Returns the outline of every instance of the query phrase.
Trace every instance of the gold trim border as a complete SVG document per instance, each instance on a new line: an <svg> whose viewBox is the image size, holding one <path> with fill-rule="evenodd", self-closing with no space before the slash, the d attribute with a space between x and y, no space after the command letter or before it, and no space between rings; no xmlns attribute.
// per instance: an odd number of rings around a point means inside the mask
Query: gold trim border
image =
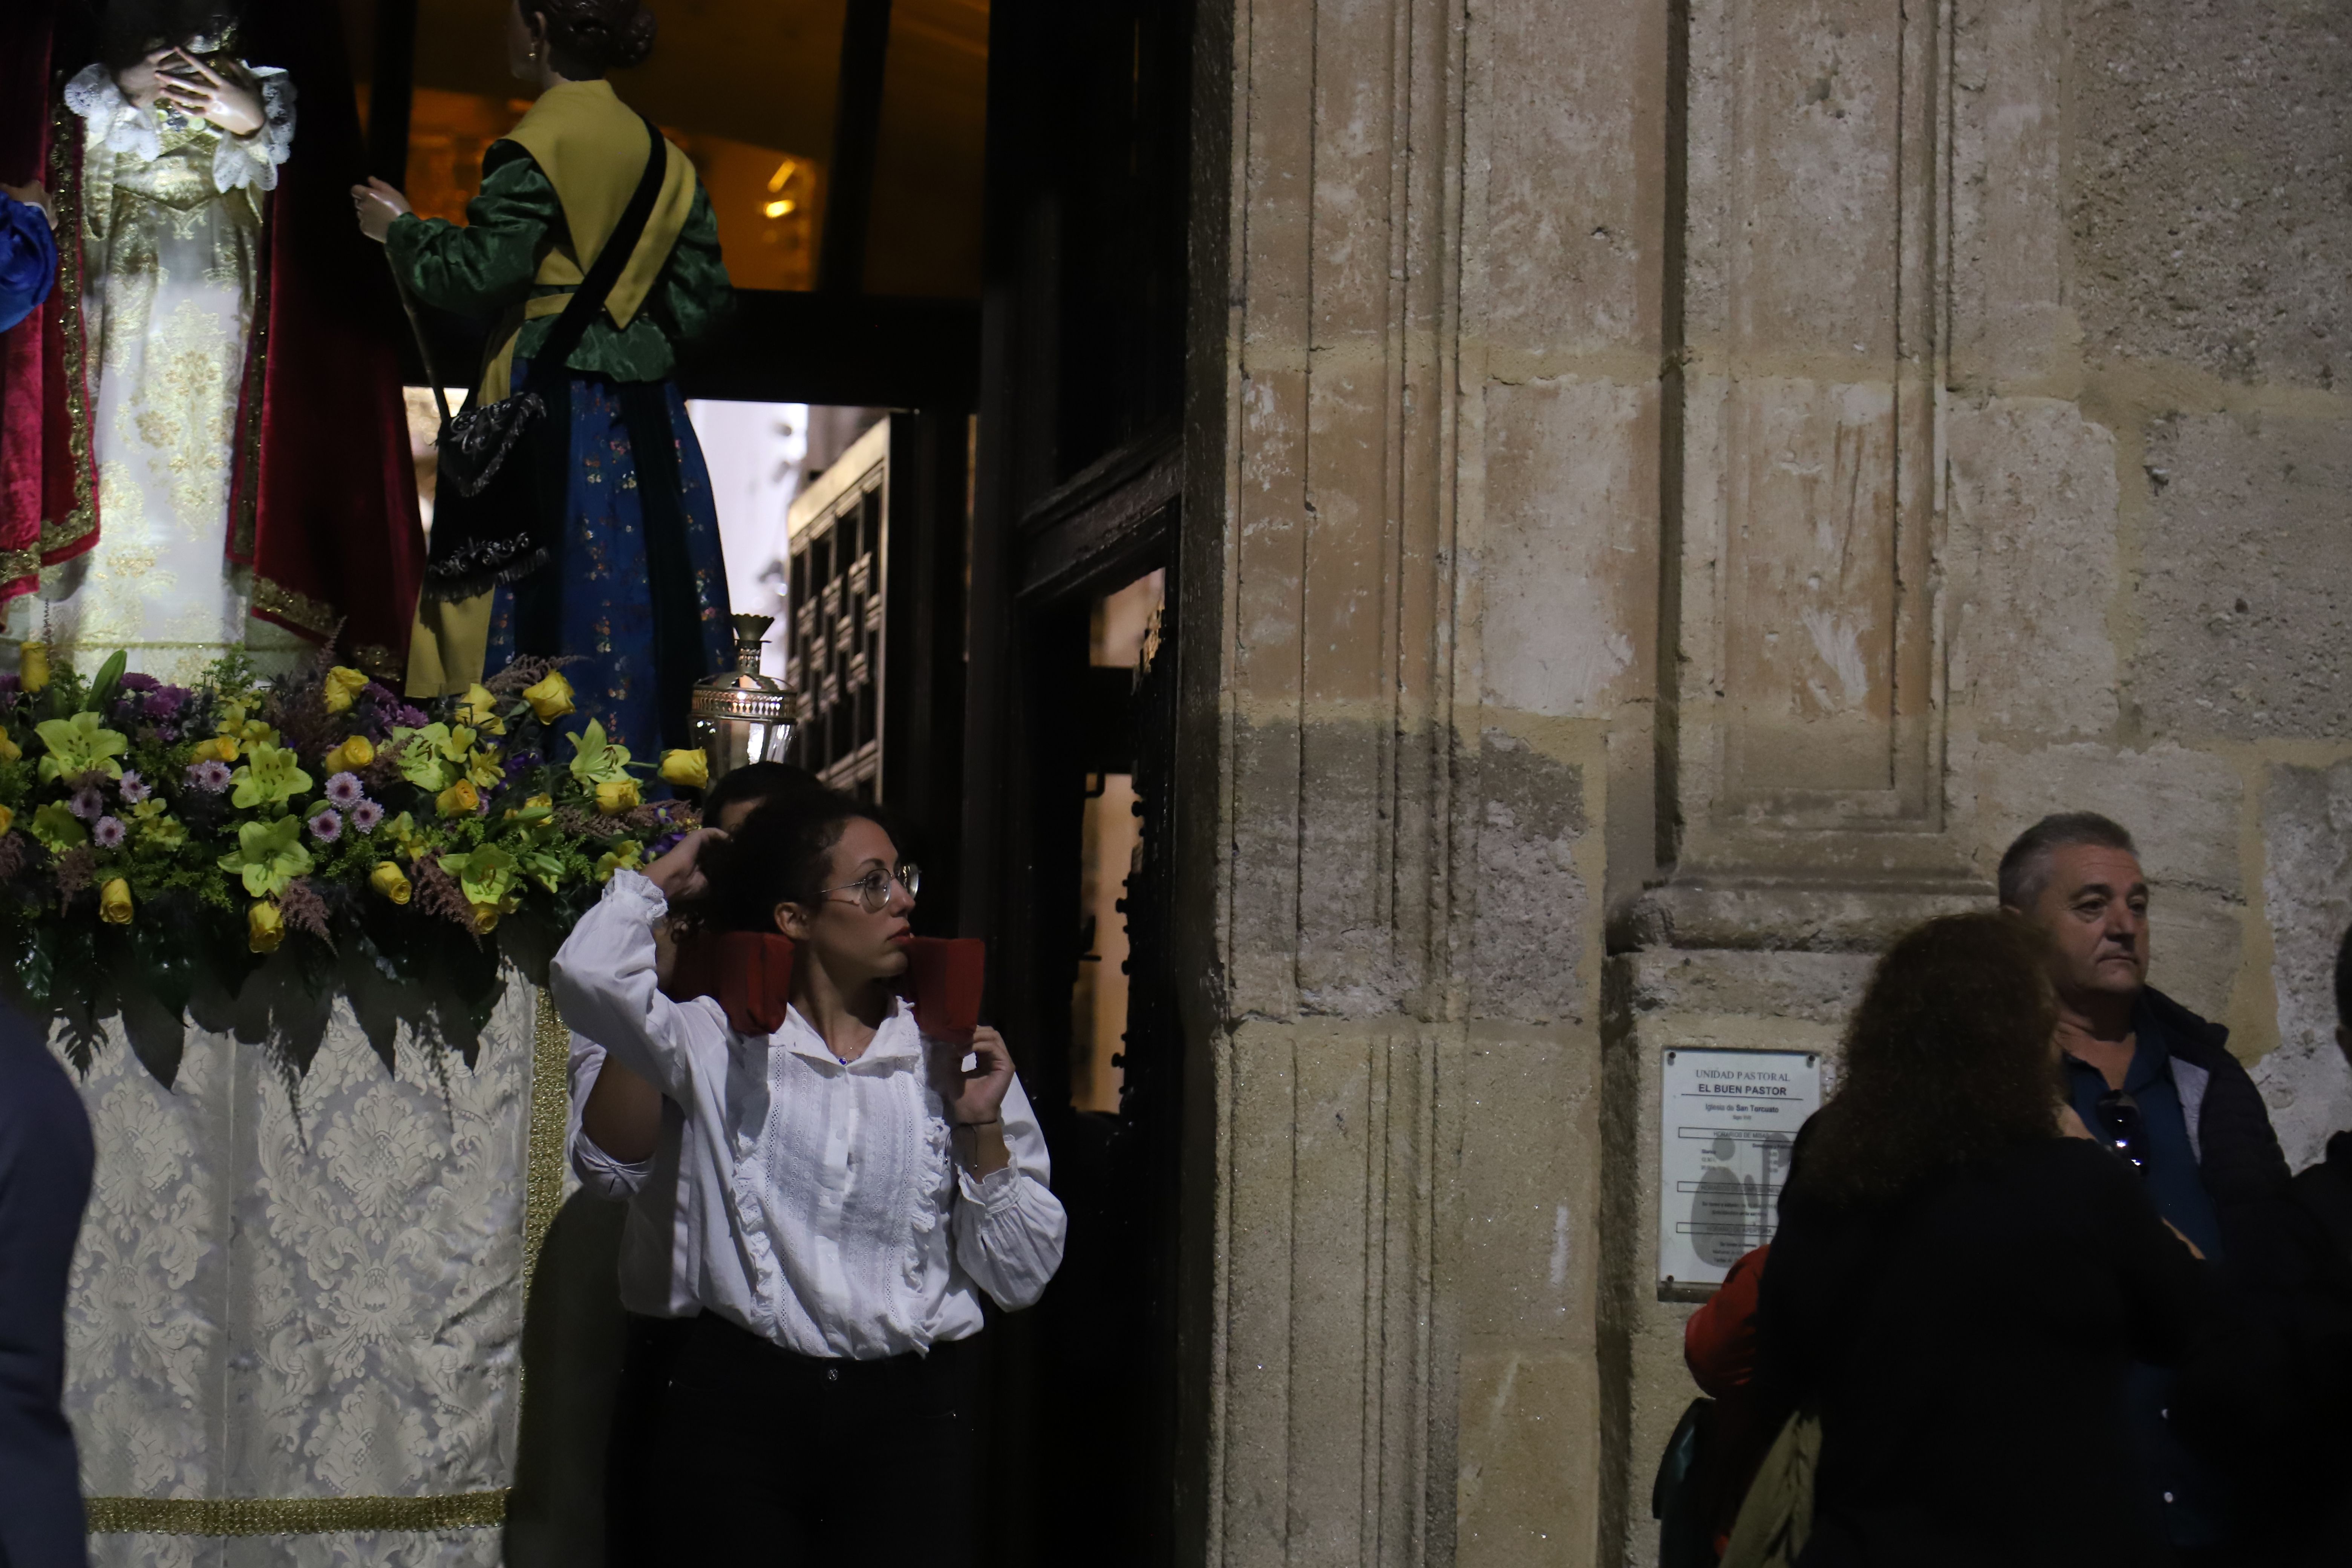
<svg viewBox="0 0 2352 1568"><path fill-rule="evenodd" d="M87 1500L87 1530L91 1534L133 1532L220 1537L384 1531L444 1531L497 1527L506 1520L508 1490L501 1489L481 1492L421 1497L202 1500L107 1498Z"/></svg>
<svg viewBox="0 0 2352 1568"><path fill-rule="evenodd" d="M431 1531L499 1527L506 1521L509 1488L467 1493L414 1497L192 1500L183 1499L92 1498L86 1500L86 1533L158 1533L210 1537L310 1534L376 1531ZM546 1235L563 1199L570 1037L547 990L541 988L536 996L530 1088L526 1128L524 1247L521 1286L527 1311L530 1284Z"/></svg>

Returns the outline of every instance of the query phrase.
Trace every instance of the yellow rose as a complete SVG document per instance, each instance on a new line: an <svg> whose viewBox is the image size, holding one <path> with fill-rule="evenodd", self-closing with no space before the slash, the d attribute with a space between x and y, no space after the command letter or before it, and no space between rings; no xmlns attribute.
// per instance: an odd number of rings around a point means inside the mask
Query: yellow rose
<svg viewBox="0 0 2352 1568"><path fill-rule="evenodd" d="M285 930L282 913L276 903L263 899L253 903L248 910L248 950L256 953L268 953L275 951L284 941Z"/></svg>
<svg viewBox="0 0 2352 1568"><path fill-rule="evenodd" d="M497 715L497 699L483 684L472 684L458 705L457 714L458 721L488 735L502 735L505 729L503 720Z"/></svg>
<svg viewBox="0 0 2352 1568"><path fill-rule="evenodd" d="M119 877L105 883L100 892L100 913L102 921L109 924L124 925L131 923L133 916L133 902L127 880Z"/></svg>
<svg viewBox="0 0 2352 1568"><path fill-rule="evenodd" d="M34 639L23 642L20 648L20 686L26 693L37 693L45 689L50 679L48 651L44 641Z"/></svg>
<svg viewBox="0 0 2352 1568"><path fill-rule="evenodd" d="M499 904L488 902L476 902L471 905L477 933L487 935L495 929L501 912Z"/></svg>
<svg viewBox="0 0 2352 1568"><path fill-rule="evenodd" d="M368 766L374 761L375 751L372 742L362 735L352 735L327 754L322 761L323 769L330 774L340 772L356 772Z"/></svg>
<svg viewBox="0 0 2352 1568"><path fill-rule="evenodd" d="M0 835L4 835L13 827L14 816L13 809L0 805Z"/></svg>
<svg viewBox="0 0 2352 1568"><path fill-rule="evenodd" d="M636 807L642 802L638 784L633 778L596 784L594 793L596 806L600 814L609 816L620 815Z"/></svg>
<svg viewBox="0 0 2352 1568"><path fill-rule="evenodd" d="M542 723L550 722L573 711L572 688L560 671L551 671L539 682L524 689L521 695Z"/></svg>
<svg viewBox="0 0 2352 1568"><path fill-rule="evenodd" d="M470 780L461 779L456 784L439 793L436 798L436 810L445 817L459 817L477 815L479 805L479 795Z"/></svg>
<svg viewBox="0 0 2352 1568"><path fill-rule="evenodd" d="M699 790L707 787L709 782L708 758L700 748L670 749L664 752L658 774L664 781L677 786Z"/></svg>
<svg viewBox="0 0 2352 1568"><path fill-rule="evenodd" d="M377 863L370 875L369 883L377 892L396 905L406 905L412 897L411 882L394 861L384 860Z"/></svg>
<svg viewBox="0 0 2352 1568"><path fill-rule="evenodd" d="M352 706L356 697L369 683L369 677L362 671L345 667L334 667L329 671L324 683L324 699L326 710L331 714L346 711Z"/></svg>
<svg viewBox="0 0 2352 1568"><path fill-rule="evenodd" d="M23 755L21 746L4 732L0 732L0 761L15 762L20 760Z"/></svg>
<svg viewBox="0 0 2352 1568"><path fill-rule="evenodd" d="M233 763L237 759L240 742L233 736L222 735L207 739L197 743L192 754L192 760L198 762L215 760L225 763Z"/></svg>

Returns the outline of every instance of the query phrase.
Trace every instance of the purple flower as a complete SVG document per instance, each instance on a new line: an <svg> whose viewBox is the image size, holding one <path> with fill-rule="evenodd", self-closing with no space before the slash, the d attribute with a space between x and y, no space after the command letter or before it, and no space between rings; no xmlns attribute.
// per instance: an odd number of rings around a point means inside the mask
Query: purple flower
<svg viewBox="0 0 2352 1568"><path fill-rule="evenodd" d="M126 835L125 826L111 814L98 816L92 830L93 840L100 848L110 849L120 847Z"/></svg>
<svg viewBox="0 0 2352 1568"><path fill-rule="evenodd" d="M189 694L185 689L173 686L162 686L148 693L143 699L142 707L147 717L162 720L176 717L185 707Z"/></svg>
<svg viewBox="0 0 2352 1568"><path fill-rule="evenodd" d="M352 772L341 771L332 775L327 782L323 792L327 799L336 806L350 809L364 797L362 781Z"/></svg>
<svg viewBox="0 0 2352 1568"><path fill-rule="evenodd" d="M189 764L187 771L187 781L194 788L216 794L227 789L233 779L232 770L217 758Z"/></svg>
<svg viewBox="0 0 2352 1568"><path fill-rule="evenodd" d="M103 797L95 786L84 785L71 795L68 803L69 812L85 822L99 817L104 807Z"/></svg>
<svg viewBox="0 0 2352 1568"><path fill-rule="evenodd" d="M311 834L322 843L332 843L341 837L343 826L342 817L332 808L322 808L308 820L307 826Z"/></svg>
<svg viewBox="0 0 2352 1568"><path fill-rule="evenodd" d="M136 771L125 770L118 785L121 797L124 803L135 805L146 800L152 793L152 788Z"/></svg>
<svg viewBox="0 0 2352 1568"><path fill-rule="evenodd" d="M423 710L412 705L399 704L393 709L392 721L395 726L412 728L423 728L430 721L428 716Z"/></svg>
<svg viewBox="0 0 2352 1568"><path fill-rule="evenodd" d="M653 841L649 848L647 859L657 860L682 841L686 835L682 832L667 835Z"/></svg>
<svg viewBox="0 0 2352 1568"><path fill-rule="evenodd" d="M118 684L121 689L141 692L149 692L158 689L162 684L156 677L142 672L127 672L120 677Z"/></svg>
<svg viewBox="0 0 2352 1568"><path fill-rule="evenodd" d="M349 811L349 823L353 829L363 835L372 833L383 818L383 808L373 800L362 797L352 805Z"/></svg>

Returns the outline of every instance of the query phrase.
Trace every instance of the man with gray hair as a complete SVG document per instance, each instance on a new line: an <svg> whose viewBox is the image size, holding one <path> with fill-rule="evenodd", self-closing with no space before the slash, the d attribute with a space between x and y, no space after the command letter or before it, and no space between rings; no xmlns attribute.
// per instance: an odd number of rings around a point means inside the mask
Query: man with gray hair
<svg viewBox="0 0 2352 1568"><path fill-rule="evenodd" d="M2226 1047L2227 1032L2147 985L2149 890L2130 834L2116 822L2090 812L2048 816L2015 839L2002 858L1999 876L2000 903L2038 927L2047 938L2071 1103L2093 1133L2141 1172L2158 1212L2210 1260L2271 1253L2273 1226L2290 1175L2260 1092ZM2233 1534L2226 1485L2178 1443L2170 1422L2174 1376L2163 1368L2139 1367L2130 1387L2133 1423L2170 1540L2189 1562L2224 1561Z"/></svg>

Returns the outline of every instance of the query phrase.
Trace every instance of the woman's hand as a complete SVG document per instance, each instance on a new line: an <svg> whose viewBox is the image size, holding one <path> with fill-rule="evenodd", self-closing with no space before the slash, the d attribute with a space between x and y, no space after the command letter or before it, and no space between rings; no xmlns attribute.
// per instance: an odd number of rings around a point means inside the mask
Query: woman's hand
<svg viewBox="0 0 2352 1568"><path fill-rule="evenodd" d="M238 73L232 76L217 72L200 59L175 49L154 67L161 100L207 120L226 134L239 137L253 135L265 123L259 92Z"/></svg>
<svg viewBox="0 0 2352 1568"><path fill-rule="evenodd" d="M366 184L350 186L360 227L363 235L379 243L383 243L393 222L398 216L410 214L413 209L400 191L380 178L371 177Z"/></svg>
<svg viewBox="0 0 2352 1568"><path fill-rule="evenodd" d="M698 893L708 884L698 862L706 845L714 840L723 840L729 836L719 828L697 828L646 868L646 875L668 900Z"/></svg>
<svg viewBox="0 0 2352 1568"><path fill-rule="evenodd" d="M165 58L177 52L169 47L156 49L134 63L117 71L114 79L119 91L134 108L146 109L158 98L163 82L158 68Z"/></svg>
<svg viewBox="0 0 2352 1568"><path fill-rule="evenodd" d="M1001 1034L984 1025L977 1029L968 1048L950 1042L929 1041L933 1083L941 1099L944 1114L958 1138L958 1153L977 1175L986 1175L1011 1163L1002 1124L1002 1105L1013 1079L1013 1061ZM962 1066L967 1054L975 1061L971 1070Z"/></svg>

